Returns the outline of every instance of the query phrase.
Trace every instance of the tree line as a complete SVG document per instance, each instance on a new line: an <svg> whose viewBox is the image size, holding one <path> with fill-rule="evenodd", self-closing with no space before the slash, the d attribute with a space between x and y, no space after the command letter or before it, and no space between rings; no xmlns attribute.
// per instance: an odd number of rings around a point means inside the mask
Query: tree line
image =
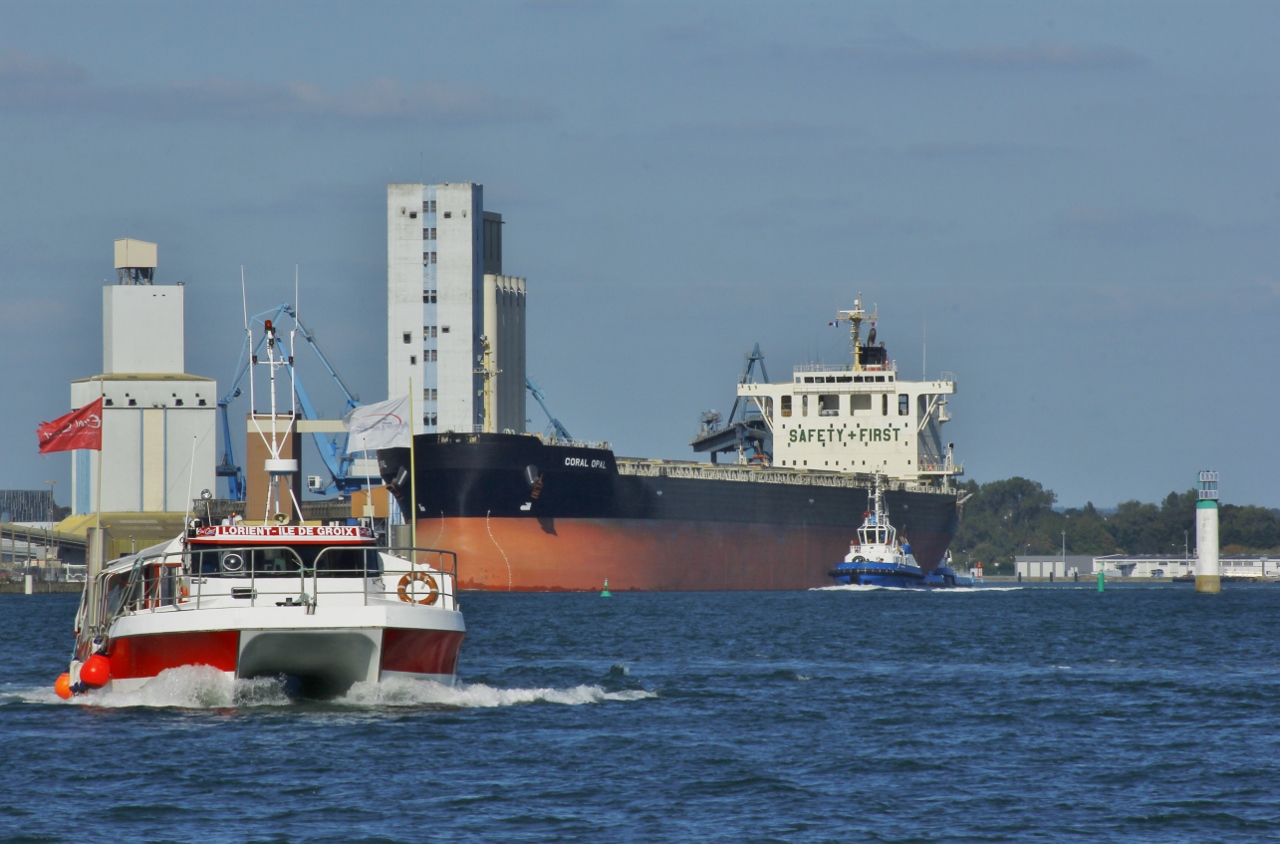
<svg viewBox="0 0 1280 844"><path fill-rule="evenodd" d="M970 496L963 504L959 529L950 547L958 562L982 561L993 570L1011 568L1014 556L1060 554L1065 531L1066 554L1098 556L1116 554L1180 555L1195 552L1195 510L1198 496L1194 488L1182 493L1172 492L1159 504L1125 501L1113 511L1098 511L1091 502L1080 508L1055 509L1056 494L1032 480L1016 477L984 484L968 481L961 487ZM1280 553L1280 511L1249 505L1221 504L1219 512L1219 535L1222 555Z"/></svg>

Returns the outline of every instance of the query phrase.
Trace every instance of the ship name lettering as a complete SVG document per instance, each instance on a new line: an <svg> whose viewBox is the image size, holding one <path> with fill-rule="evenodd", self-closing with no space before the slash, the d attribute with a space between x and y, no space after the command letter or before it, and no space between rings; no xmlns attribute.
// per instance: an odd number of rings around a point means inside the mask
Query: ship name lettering
<svg viewBox="0 0 1280 844"><path fill-rule="evenodd" d="M585 458L577 457L566 457L563 464L567 467L601 469L607 468L606 461L598 459L593 459L589 461Z"/></svg>

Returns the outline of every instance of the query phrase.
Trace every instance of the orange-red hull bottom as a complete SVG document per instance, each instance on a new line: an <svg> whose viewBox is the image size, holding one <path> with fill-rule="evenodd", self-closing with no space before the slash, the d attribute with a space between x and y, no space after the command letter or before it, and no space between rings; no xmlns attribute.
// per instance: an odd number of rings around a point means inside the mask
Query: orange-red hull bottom
<svg viewBox="0 0 1280 844"><path fill-rule="evenodd" d="M460 588L505 591L599 591L607 578L610 590L680 591L685 590L793 590L833 585L828 573L848 553L852 528L757 525L706 521L498 518L446 518L418 522L417 545L450 549L458 552ZM950 536L915 536L912 542L947 544Z"/></svg>

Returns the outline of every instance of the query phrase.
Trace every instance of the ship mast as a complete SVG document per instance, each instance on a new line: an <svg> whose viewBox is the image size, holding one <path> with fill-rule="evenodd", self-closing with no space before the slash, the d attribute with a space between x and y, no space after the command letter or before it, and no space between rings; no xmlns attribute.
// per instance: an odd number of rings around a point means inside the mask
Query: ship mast
<svg viewBox="0 0 1280 844"><path fill-rule="evenodd" d="M850 334L851 350L853 357L853 371L857 372L862 371L860 335L860 326L863 321L871 321L874 326L878 314L874 312L869 315L863 308L861 298L861 292L855 300L854 309L838 311L837 322L850 322Z"/></svg>

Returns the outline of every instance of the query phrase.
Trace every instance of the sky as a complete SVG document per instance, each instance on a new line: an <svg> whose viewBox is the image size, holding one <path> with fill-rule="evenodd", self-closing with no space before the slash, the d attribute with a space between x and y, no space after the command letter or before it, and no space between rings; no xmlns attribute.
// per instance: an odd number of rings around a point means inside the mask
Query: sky
<svg viewBox="0 0 1280 844"><path fill-rule="evenodd" d="M971 479L986 482L1019 475L1042 482L1066 506L1154 500L1191 487L1202 467L1220 471L1223 502L1280 507L1277 315L1280 311L1280 51L1280 4L1258 2L972 2L688 3L540 0L508 3L0 3L0 218L1 488L41 488L54 479L60 504L70 501L70 456L38 456L35 426L70 410L69 381L101 372L101 285L113 282L112 240L128 236L159 243L158 283L186 283L187 372L230 383L242 344L241 267L252 313L292 300L296 266L301 315L362 401L386 399L386 186L390 182L476 181L484 185L486 208L504 215L504 271L528 278L528 371L547 392L550 408L577 438L609 440L620 455L688 459L701 410L729 411L746 353L759 342L771 380L787 380L792 365L845 360L848 334L827 324L861 292L903 377L954 373L958 387L944 432ZM342 399L318 367L299 366L325 413L339 414ZM532 430L547 421L531 401Z"/></svg>

